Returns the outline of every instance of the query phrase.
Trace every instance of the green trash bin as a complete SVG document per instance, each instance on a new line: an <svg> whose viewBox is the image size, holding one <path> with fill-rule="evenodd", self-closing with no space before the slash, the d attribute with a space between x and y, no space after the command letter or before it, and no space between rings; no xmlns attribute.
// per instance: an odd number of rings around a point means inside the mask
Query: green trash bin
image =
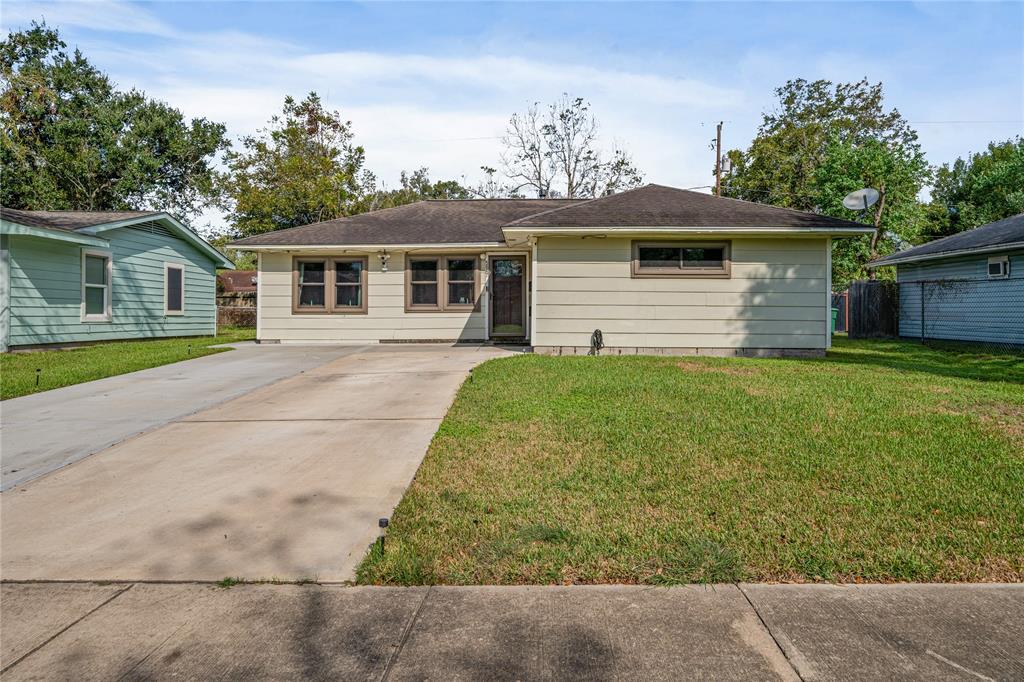
<svg viewBox="0 0 1024 682"><path fill-rule="evenodd" d="M839 310L837 307L831 307L831 333L835 334L835 328Z"/></svg>

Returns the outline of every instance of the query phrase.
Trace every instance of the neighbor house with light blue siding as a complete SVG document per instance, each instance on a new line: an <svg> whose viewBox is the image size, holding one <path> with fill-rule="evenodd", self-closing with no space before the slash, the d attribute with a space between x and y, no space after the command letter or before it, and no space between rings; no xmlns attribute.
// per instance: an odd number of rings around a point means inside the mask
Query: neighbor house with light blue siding
<svg viewBox="0 0 1024 682"><path fill-rule="evenodd" d="M165 212L30 211L0 208L0 346L2 350L51 345L62 345L121 339L210 335L216 332L215 269L232 266L230 261L181 222Z"/></svg>
<svg viewBox="0 0 1024 682"><path fill-rule="evenodd" d="M872 263L868 267L896 266L899 289L899 336L920 339L941 339L1004 344L1024 345L1024 213L896 253Z"/></svg>

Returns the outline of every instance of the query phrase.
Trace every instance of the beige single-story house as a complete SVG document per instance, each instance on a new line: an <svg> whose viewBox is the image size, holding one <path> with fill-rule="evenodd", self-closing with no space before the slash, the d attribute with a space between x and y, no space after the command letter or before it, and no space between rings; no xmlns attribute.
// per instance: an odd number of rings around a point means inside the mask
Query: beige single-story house
<svg viewBox="0 0 1024 682"><path fill-rule="evenodd" d="M656 185L596 199L517 199L431 200L249 237L230 246L258 253L257 340L266 343L520 342L530 344L536 352L566 354L589 353L596 339L603 341L603 353L643 353L745 355L822 354L830 344L831 239L870 233L871 227L834 218Z"/></svg>

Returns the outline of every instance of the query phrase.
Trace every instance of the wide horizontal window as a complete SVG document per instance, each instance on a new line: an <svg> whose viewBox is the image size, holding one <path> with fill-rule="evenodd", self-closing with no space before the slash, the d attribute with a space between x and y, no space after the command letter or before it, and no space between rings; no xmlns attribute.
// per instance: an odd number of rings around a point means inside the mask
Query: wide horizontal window
<svg viewBox="0 0 1024 682"><path fill-rule="evenodd" d="M633 248L632 272L634 277L641 276L676 277L698 277L702 276L721 277L728 277L730 273L730 243L724 242L634 242Z"/></svg>
<svg viewBox="0 0 1024 682"><path fill-rule="evenodd" d="M293 313L365 313L367 309L366 283L367 257L346 258L327 259L296 259L293 263Z"/></svg>
<svg viewBox="0 0 1024 682"><path fill-rule="evenodd" d="M479 295L479 272L475 255L466 256L436 256L410 257L406 270L406 310L411 311L454 311L475 309Z"/></svg>

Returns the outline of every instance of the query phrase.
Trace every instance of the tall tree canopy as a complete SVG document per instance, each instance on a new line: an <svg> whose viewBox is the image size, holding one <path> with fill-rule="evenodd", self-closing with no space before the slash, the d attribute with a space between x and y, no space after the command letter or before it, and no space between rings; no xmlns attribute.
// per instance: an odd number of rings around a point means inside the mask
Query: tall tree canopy
<svg viewBox="0 0 1024 682"><path fill-rule="evenodd" d="M186 121L181 112L138 91L121 92L77 50L69 55L57 31L35 22L28 31L10 33L0 45L0 127L0 162L3 176L0 199L5 206L39 210L75 209L80 210L153 209L167 210L188 217L196 215L216 198L217 186L214 164L216 155L227 148L224 125L201 118Z"/></svg>
<svg viewBox="0 0 1024 682"><path fill-rule="evenodd" d="M374 191L375 177L364 169L365 153L362 147L354 144L350 122L342 119L339 112L326 109L317 93L311 93L299 103L289 96L285 98L282 114L273 116L268 126L256 134L242 137L240 150L232 150L225 156L228 169L224 182L229 221L241 235L250 235L337 218L365 210L365 197Z"/></svg>
<svg viewBox="0 0 1024 682"><path fill-rule="evenodd" d="M921 238L925 240L946 236L1024 212L1024 137L1005 141L989 143L987 151L971 155L966 159L959 158L952 164L944 164L936 170L926 226Z"/></svg>
<svg viewBox="0 0 1024 682"><path fill-rule="evenodd" d="M543 109L536 102L524 112L513 114L502 139L504 149L500 159L503 171L512 182L510 193L519 194L524 190L541 197L557 196L587 198L606 195L639 186L643 179L627 153L616 145L608 154L603 151L598 131L599 125L584 98L563 96Z"/></svg>
<svg viewBox="0 0 1024 682"><path fill-rule="evenodd" d="M872 278L877 274L864 268L865 262L896 250L905 242L913 240L923 224L924 209L917 196L928 176L929 169L923 154L917 145L906 145L875 139L869 139L855 143L833 140L827 148L822 162L815 174L815 186L819 210L826 215L870 222L876 232L866 237L835 240L833 247L833 283L843 289L850 281L867 277ZM863 215L860 211L851 211L843 206L842 201L847 194L862 187L873 187L880 192L880 200Z"/></svg>
<svg viewBox="0 0 1024 682"><path fill-rule="evenodd" d="M777 108L765 113L757 135L747 151L732 150L727 154L734 168L723 183L723 195L867 222L875 227L875 233L867 237L837 240L833 247L833 283L842 288L852 279L876 275L863 267L868 260L892 251L917 238L923 226L923 210L916 197L931 178L916 133L896 109L884 109L882 85L864 81L836 84L822 80L811 82L797 78L776 89ZM865 215L845 209L841 201L848 192L864 187L873 187L881 192L881 200Z"/></svg>
<svg viewBox="0 0 1024 682"><path fill-rule="evenodd" d="M777 104L775 109L762 114L762 122L749 150L730 150L727 155L734 168L723 187L723 195L802 210L815 210L818 206L816 173L831 143L854 144L868 140L878 140L891 147L917 147L917 135L897 110L884 110L882 83L872 84L867 81L834 84L827 80L808 81L797 78L776 89Z"/></svg>
<svg viewBox="0 0 1024 682"><path fill-rule="evenodd" d="M400 177L400 187L390 190L384 188L378 189L367 197L365 201L365 210L374 210L398 206L423 200L438 199L463 199L472 198L476 194L455 180L443 180L431 181L428 167L422 167L410 173L402 171Z"/></svg>

